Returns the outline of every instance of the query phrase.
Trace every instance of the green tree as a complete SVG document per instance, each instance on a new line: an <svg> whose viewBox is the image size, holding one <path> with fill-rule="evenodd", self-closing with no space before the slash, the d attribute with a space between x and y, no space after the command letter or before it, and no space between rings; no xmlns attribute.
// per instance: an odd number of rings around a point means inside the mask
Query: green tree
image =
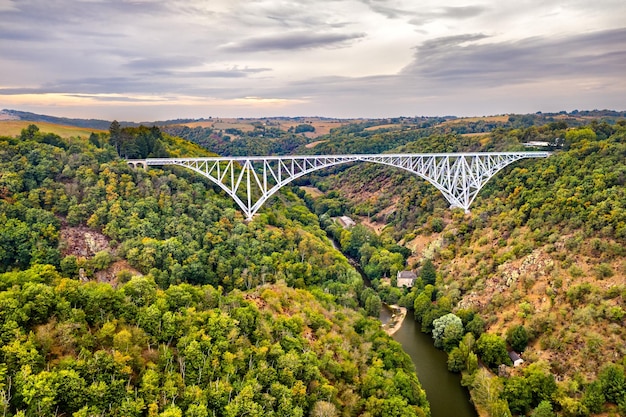
<svg viewBox="0 0 626 417"><path fill-rule="evenodd" d="M425 284L434 284L436 280L436 270L432 260L426 259L420 270L420 277Z"/></svg>
<svg viewBox="0 0 626 417"><path fill-rule="evenodd" d="M34 140L38 135L40 130L39 127L33 124L29 124L26 128L22 129L20 137L21 140Z"/></svg>
<svg viewBox="0 0 626 417"><path fill-rule="evenodd" d="M531 417L554 417L555 413L553 412L552 405L550 401L544 400L539 403L539 405L530 413Z"/></svg>
<svg viewBox="0 0 626 417"><path fill-rule="evenodd" d="M368 315L374 317L379 317L381 311L382 305L382 301L378 295L375 294L368 297L365 302L365 309Z"/></svg>
<svg viewBox="0 0 626 417"><path fill-rule="evenodd" d="M109 139L109 143L115 148L118 154L120 154L120 150L122 143L122 137L120 123L115 120L110 124L109 131L110 135Z"/></svg>
<svg viewBox="0 0 626 417"><path fill-rule="evenodd" d="M623 402L626 397L626 375L622 366L615 364L610 364L603 367L599 375L598 379L602 388L602 391L607 401L616 404Z"/></svg>
<svg viewBox="0 0 626 417"><path fill-rule="evenodd" d="M478 339L482 335L485 330L485 322L477 313L467 324L465 327L467 331L472 333L475 339Z"/></svg>
<svg viewBox="0 0 626 417"><path fill-rule="evenodd" d="M602 384L598 381L594 381L585 388L582 403L591 413L600 413L606 400L606 399L602 390Z"/></svg>
<svg viewBox="0 0 626 417"><path fill-rule="evenodd" d="M497 368L498 365L503 364L511 365L511 361L508 354L505 341L500 337L494 334L483 333L477 341L476 344L476 351L484 363L488 366L493 369Z"/></svg>
<svg viewBox="0 0 626 417"><path fill-rule="evenodd" d="M513 376L513 377L508 378L505 382L502 396L507 400L510 410L514 414L521 414L525 415L531 408L533 398L531 389L524 377Z"/></svg>
<svg viewBox="0 0 626 417"><path fill-rule="evenodd" d="M463 335L463 327L462 320L453 313L449 313L433 321L433 329L432 334L435 346L439 348L443 348L444 350L449 351L459 343Z"/></svg>
<svg viewBox="0 0 626 417"><path fill-rule="evenodd" d="M447 366L448 364L448 370L452 372L460 372L466 369L466 358L458 347L455 347L448 355Z"/></svg>
<svg viewBox="0 0 626 417"><path fill-rule="evenodd" d="M522 352L525 350L528 343L528 335L526 330L523 325L518 325L518 326L511 328L507 331L507 335L506 340L513 350L518 352Z"/></svg>
<svg viewBox="0 0 626 417"><path fill-rule="evenodd" d="M525 368L523 373L530 388L533 395L533 405L538 404L542 401L547 401L551 400L553 393L558 389L553 375L550 371L549 363L541 362L536 362L531 364L526 368Z"/></svg>

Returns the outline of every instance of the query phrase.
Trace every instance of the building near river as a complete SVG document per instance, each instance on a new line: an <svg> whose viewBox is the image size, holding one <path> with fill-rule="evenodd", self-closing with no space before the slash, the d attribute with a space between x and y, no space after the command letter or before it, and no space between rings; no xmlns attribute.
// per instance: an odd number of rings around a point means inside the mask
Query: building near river
<svg viewBox="0 0 626 417"><path fill-rule="evenodd" d="M356 223L354 220L347 216L340 216L338 219L339 222L342 226L343 227L347 229L352 227L356 225Z"/></svg>
<svg viewBox="0 0 626 417"><path fill-rule="evenodd" d="M405 287L410 288L414 285L416 278L417 280L417 275L412 271L398 271L397 276L397 287Z"/></svg>
<svg viewBox="0 0 626 417"><path fill-rule="evenodd" d="M514 351L509 351L508 354L510 358L513 363L514 367L516 367L522 364L524 361L518 353Z"/></svg>

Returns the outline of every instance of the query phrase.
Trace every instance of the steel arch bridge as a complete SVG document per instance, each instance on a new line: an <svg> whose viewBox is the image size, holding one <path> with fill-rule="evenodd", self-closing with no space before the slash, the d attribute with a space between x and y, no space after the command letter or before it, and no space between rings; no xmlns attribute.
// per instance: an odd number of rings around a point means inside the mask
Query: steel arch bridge
<svg viewBox="0 0 626 417"><path fill-rule="evenodd" d="M404 169L424 179L436 187L453 207L463 208L467 213L470 206L483 186L499 171L508 165L521 159L530 158L544 158L550 156L550 152L500 152L496 153L443 153L421 154L373 154L339 155L220 157L188 158L153 158L127 161L129 165L146 169L151 166L179 165L190 169L206 177L226 192L240 207L247 219L251 219L268 199L282 187L294 180L307 174L324 168L346 163L361 162L371 162Z"/></svg>

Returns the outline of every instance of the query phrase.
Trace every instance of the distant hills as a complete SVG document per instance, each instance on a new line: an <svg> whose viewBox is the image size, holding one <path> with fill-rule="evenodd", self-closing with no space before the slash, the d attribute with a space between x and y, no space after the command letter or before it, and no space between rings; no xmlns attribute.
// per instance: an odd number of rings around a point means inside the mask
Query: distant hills
<svg viewBox="0 0 626 417"><path fill-rule="evenodd" d="M18 120L36 122L41 122L101 130L108 130L112 120L71 118L52 116L10 109L2 109L0 113L0 121L9 120ZM532 115L548 119L554 118L558 120L567 117L568 119L599 118L613 119L626 117L626 111L606 110L575 110L571 112L562 111L557 113L547 113L537 112ZM121 126L158 125L158 126L175 125L203 122L216 122L221 118L186 118L157 121L145 121L141 122L119 121ZM384 122L394 123L401 120L406 122L416 118L422 121L432 119L464 120L476 122L486 117L460 118L455 116L435 117L422 117L407 117L372 119ZM324 117L270 117L266 118L237 118L231 120L253 120L257 121L276 120L299 122L303 123L311 120L326 121L334 120L338 121L339 119ZM524 116L511 114L502 116ZM362 122L369 119L357 119Z"/></svg>
<svg viewBox="0 0 626 417"><path fill-rule="evenodd" d="M96 119L80 119L60 117L50 116L15 110L4 109L0 113L0 120L22 120L34 122L44 122L63 125L67 125L93 129L102 130L108 130L111 121Z"/></svg>

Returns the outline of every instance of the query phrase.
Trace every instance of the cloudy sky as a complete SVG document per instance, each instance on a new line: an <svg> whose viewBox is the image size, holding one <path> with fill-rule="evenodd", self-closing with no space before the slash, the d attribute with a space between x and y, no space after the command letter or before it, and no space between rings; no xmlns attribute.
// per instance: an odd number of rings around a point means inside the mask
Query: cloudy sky
<svg viewBox="0 0 626 417"><path fill-rule="evenodd" d="M0 107L63 116L143 121L185 117L327 116L332 117L375 117L454 114L461 116L583 109L626 109L626 2L622 0L518 0L514 1L492 0L459 1L411 0L0 0Z"/></svg>

